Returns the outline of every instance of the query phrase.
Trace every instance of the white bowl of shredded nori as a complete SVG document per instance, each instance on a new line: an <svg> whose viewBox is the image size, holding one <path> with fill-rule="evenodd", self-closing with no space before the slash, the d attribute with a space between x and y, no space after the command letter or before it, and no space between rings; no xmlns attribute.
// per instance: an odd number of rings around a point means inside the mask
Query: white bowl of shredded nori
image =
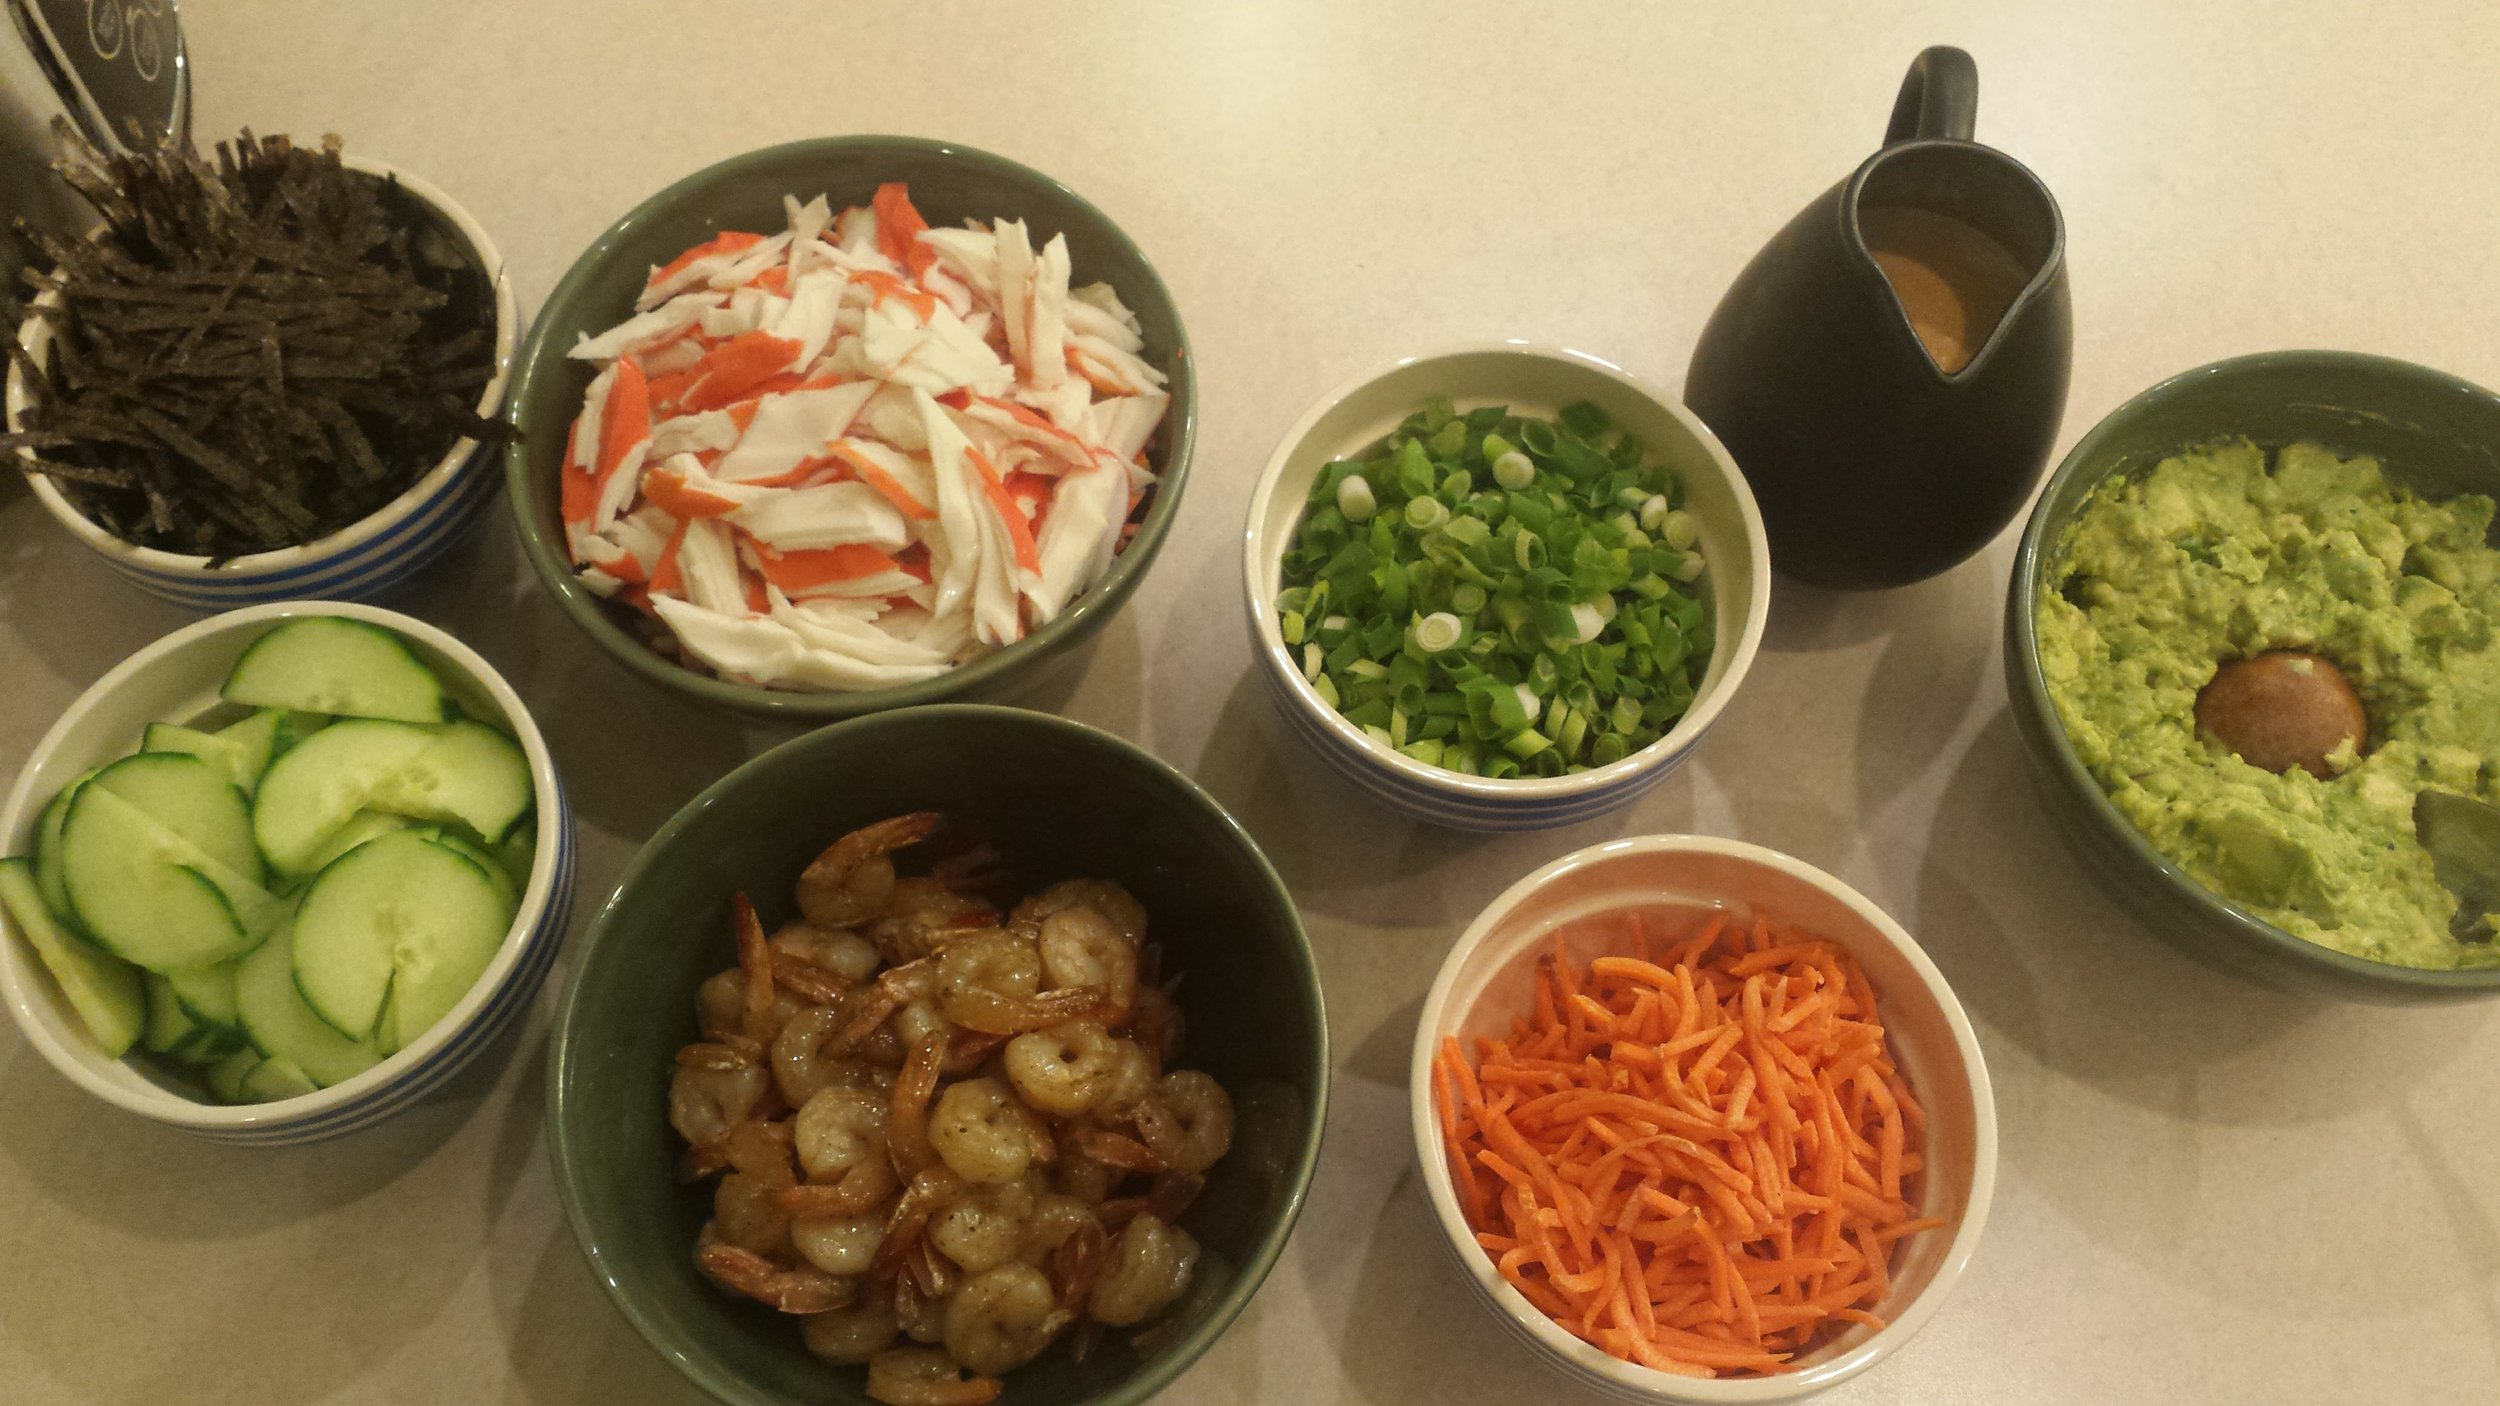
<svg viewBox="0 0 2500 1406"><path fill-rule="evenodd" d="M150 591L206 605L266 583L269 594L361 595L395 582L457 538L457 530L492 494L474 492L479 443L508 433L497 420L519 319L494 246L469 215L432 186L380 163L247 135L209 159L169 152L105 162L90 153L63 166L102 217L85 242L19 232L34 248L33 297L10 354L3 448L19 461L39 501L79 539Z"/></svg>

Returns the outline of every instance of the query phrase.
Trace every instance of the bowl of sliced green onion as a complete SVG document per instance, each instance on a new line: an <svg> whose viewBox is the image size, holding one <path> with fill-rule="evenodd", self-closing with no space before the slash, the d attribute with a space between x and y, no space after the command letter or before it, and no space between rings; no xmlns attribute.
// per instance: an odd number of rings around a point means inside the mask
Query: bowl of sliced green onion
<svg viewBox="0 0 2500 1406"><path fill-rule="evenodd" d="M1768 544L1754 498L1732 459L1706 427L1674 399L1601 360L1568 350L1503 343L1402 360L1339 386L1284 435L1252 498L1245 545L1246 605L1259 667L1292 727L1357 788L1416 818L1473 830L1517 830L1570 824L1627 804L1684 760L1724 708L1753 659L1768 615Z"/></svg>

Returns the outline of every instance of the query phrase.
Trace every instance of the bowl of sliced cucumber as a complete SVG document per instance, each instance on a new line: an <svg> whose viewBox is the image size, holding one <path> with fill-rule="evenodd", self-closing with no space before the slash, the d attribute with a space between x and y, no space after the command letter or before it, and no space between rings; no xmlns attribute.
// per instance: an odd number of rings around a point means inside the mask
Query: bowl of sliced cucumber
<svg viewBox="0 0 2500 1406"><path fill-rule="evenodd" d="M306 600L238 609L172 633L139 651L89 689L37 745L0 814L0 995L31 1044L68 1078L114 1105L217 1141L268 1144L302 1143L369 1127L433 1092L519 1024L552 966L569 919L573 857L571 817L544 741L516 694L481 657L442 631L394 611Z"/></svg>

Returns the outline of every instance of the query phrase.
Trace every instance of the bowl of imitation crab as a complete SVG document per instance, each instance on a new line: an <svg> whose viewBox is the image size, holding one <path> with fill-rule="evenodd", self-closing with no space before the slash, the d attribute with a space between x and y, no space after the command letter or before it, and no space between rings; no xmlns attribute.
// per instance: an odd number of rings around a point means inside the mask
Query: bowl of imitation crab
<svg viewBox="0 0 2500 1406"><path fill-rule="evenodd" d="M1079 1359L1079 1324L1020 1365L998 1368L1002 1401L1030 1406L1141 1402L1173 1381L1232 1323L1282 1251L1316 1166L1327 1093L1327 1032L1312 954L1285 887L1244 830L1179 771L1107 733L1027 710L948 703L849 720L794 739L746 764L688 804L647 844L576 946L551 1036L550 1142L554 1175L578 1242L618 1308L659 1354L705 1391L732 1406L808 1406L869 1400L876 1353L916 1347L892 1334L839 1351L822 1332L898 1295L900 1282L938 1274L960 1288L1016 1265L958 1254L944 1235L905 1232L910 1268L845 1265L794 1220L791 1244L716 1220L738 1213L725 1177L689 1181L688 1107L671 1108L683 1050L706 1040L716 1017L698 1012L698 989L739 967L735 895L745 894L783 959L808 951L841 968L843 940L798 942L783 926L811 912L799 879L838 839L897 818L934 813L944 825L888 855L904 884L977 874L982 896L1003 911L1068 880L1109 881L1135 898L1153 965L1179 1016L1165 1079L1196 1070L1225 1090L1233 1112L1231 1141L1186 1207L1159 1209L1196 1250L1186 1285L1147 1316L1081 1299L1088 1319L1105 1324ZM837 1189L787 1105L798 1091L802 1115L844 1091L783 1086L829 1056L822 1041L808 1054L773 1032L771 1095L753 1087L749 1113L803 1140L804 1198ZM771 1260L810 1318L732 1292L697 1259L727 1235ZM995 1057L945 1075L930 1114L931 1150L956 1165L939 1131L957 1091L1003 1079L1025 1094L1011 1043ZM900 1085L898 1015L856 1047L872 1082ZM1025 1170L1048 1185L1035 1205L1072 1194L1072 1152ZM876 1216L931 1166L871 1187ZM816 975L778 958L775 1002L802 998L778 982ZM869 993L885 978L849 968ZM885 1145L912 1162L890 1123ZM1136 1190L1111 1190L1132 1211ZM881 1238L884 1219L858 1229Z"/></svg>
<svg viewBox="0 0 2500 1406"><path fill-rule="evenodd" d="M824 720L950 697L1011 697L1072 656L1137 590L1168 532L1188 476L1196 415L1196 376L1177 306L1144 254L1112 220L1064 185L1014 162L947 142L851 135L773 146L708 167L655 194L593 241L551 293L521 354L511 405L525 436L505 457L512 506L533 570L575 624L630 671L661 686L752 714Z"/></svg>
<svg viewBox="0 0 2500 1406"><path fill-rule="evenodd" d="M1988 1074L1967 1017L1942 975L1906 931L1863 896L1812 865L1758 846L1704 836L1645 836L1592 846L1547 864L1496 899L1455 944L1424 1004L1411 1061L1412 1127L1424 1183L1458 1270L1484 1307L1555 1370L1601 1395L1633 1403L1761 1403L1791 1401L1860 1374L1905 1343L1940 1307L1970 1258L1986 1219L1996 1170L1996 1124Z"/></svg>

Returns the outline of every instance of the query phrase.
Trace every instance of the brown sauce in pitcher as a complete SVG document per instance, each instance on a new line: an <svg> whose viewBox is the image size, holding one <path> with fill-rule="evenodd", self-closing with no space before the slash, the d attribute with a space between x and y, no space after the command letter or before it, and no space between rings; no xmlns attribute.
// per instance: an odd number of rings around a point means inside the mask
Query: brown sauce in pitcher
<svg viewBox="0 0 2500 1406"><path fill-rule="evenodd" d="M2011 252L1981 229L1950 215L1910 206L1876 206L1859 211L1859 225L1865 245L1892 288L1919 339L1937 368L1949 375L1962 369L1992 333L2032 275Z"/></svg>

